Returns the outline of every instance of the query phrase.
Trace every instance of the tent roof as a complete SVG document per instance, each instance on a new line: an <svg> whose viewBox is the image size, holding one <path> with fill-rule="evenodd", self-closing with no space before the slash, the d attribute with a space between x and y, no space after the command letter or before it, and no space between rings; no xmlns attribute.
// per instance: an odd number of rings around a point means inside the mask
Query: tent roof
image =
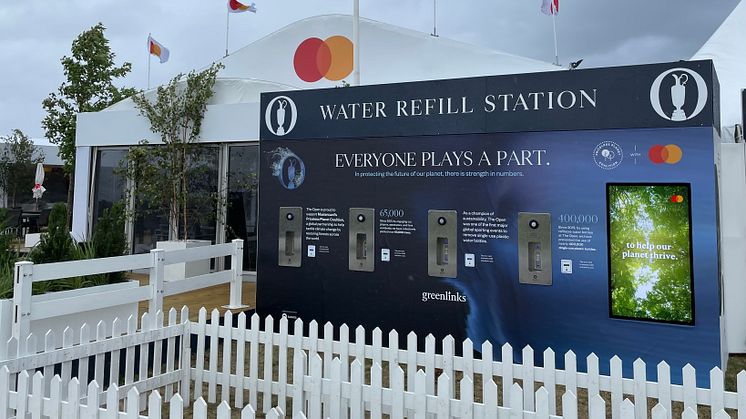
<svg viewBox="0 0 746 419"><path fill-rule="evenodd" d="M259 102L261 93L267 91L277 91L294 89L293 87L277 83L270 82L262 80L249 79L218 78L216 82L213 95L208 103L211 105L218 104L229 104ZM135 105L131 98L127 98L105 109L105 111L118 111L135 109ZM156 88L144 92L145 96L149 101L154 102L156 97Z"/></svg>
<svg viewBox="0 0 746 419"><path fill-rule="evenodd" d="M724 140L732 142L734 125L741 123L741 90L746 88L746 2L741 1L710 38L691 59L696 60L713 59L720 85L721 109L721 123Z"/></svg>
<svg viewBox="0 0 746 419"><path fill-rule="evenodd" d="M448 39L368 19L361 18L359 27L361 84L375 84L462 77L535 72L558 70L562 67L539 61ZM296 49L305 39L313 37L324 39L338 34L352 39L352 16L335 14L312 17L297 21L238 50L220 61L226 66L220 76L237 78L250 77L273 81L302 88L332 87L341 83L324 79L311 83L301 80L295 72L293 61ZM351 83L352 74L344 79Z"/></svg>
<svg viewBox="0 0 746 419"><path fill-rule="evenodd" d="M361 84L376 84L489 75L510 74L560 70L558 66L540 61L513 55L404 28L367 19L360 18ZM294 70L294 54L301 42L312 37L325 39L336 34L352 38L352 15L321 15L300 20L282 28L240 49L219 61L226 67L220 72L211 104L224 104L258 102L261 92L294 89L333 87L342 82L323 79L311 83L303 81ZM126 99L109 107L106 111L134 110L132 99ZM155 98L155 88L144 94L151 100ZM344 79L351 83L351 74Z"/></svg>

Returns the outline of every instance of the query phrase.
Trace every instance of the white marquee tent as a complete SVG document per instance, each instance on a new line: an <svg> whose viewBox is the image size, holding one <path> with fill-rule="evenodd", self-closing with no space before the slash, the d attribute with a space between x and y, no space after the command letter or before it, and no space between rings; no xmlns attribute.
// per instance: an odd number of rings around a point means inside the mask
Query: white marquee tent
<svg viewBox="0 0 746 419"><path fill-rule="evenodd" d="M293 63L295 51L304 40L313 37L324 39L338 34L352 39L352 17L344 15L324 15L300 20L238 50L221 61L224 65L203 125L203 141L223 145L257 142L259 135L259 98L261 92L292 89L317 88L339 86L342 82L323 79L315 82L304 82L296 73ZM562 70L552 64L504 53L366 19L360 20L361 85L435 79ZM92 202L95 198L95 157L100 150L137 144L142 139L157 142L145 119L139 116L131 100L125 100L102 112L79 114L76 143L77 155L73 234L82 240L89 236ZM733 142L734 125L741 122L740 90L746 87L746 3L741 2L715 33L691 59L714 59L720 82L723 141ZM721 204L721 220L726 226L723 246L726 310L730 319L746 319L746 305L727 299L746 294L746 257L746 223L742 216L746 187L742 144L723 144L723 150L732 150L728 146L741 146L740 156L727 155L728 170L735 168L736 175L721 184L721 196L727 197ZM727 332L733 338L728 347L733 352L746 352L746 327L730 324L729 328L740 330ZM344 80L353 81L350 74ZM154 96L154 90L145 94Z"/></svg>
<svg viewBox="0 0 746 419"><path fill-rule="evenodd" d="M713 60L720 83L721 111L721 123L723 130L723 140L727 142L733 141L734 129L735 124L742 124L741 90L746 88L746 2L741 1L711 37L691 59L696 60L702 60L709 59Z"/></svg>
<svg viewBox="0 0 746 419"><path fill-rule="evenodd" d="M203 142L226 143L256 141L259 136L259 98L261 92L303 88L318 88L339 86L342 82L323 79L312 83L301 80L295 71L293 61L296 50L301 42L312 37L323 39L336 35L352 38L352 15L324 15L300 20L262 38L238 50L220 61L226 67L221 71L203 126ZM360 19L361 84L373 84L435 79L560 70L552 64L488 49L366 19ZM77 155L73 234L82 240L88 236L91 222L90 211L94 174L89 168L98 148L134 145L143 139L153 142L159 141L150 131L147 121L137 113L131 99L127 99L101 112L79 114L78 119L76 143ZM156 90L150 90L145 96L153 96ZM351 81L351 75L345 79Z"/></svg>

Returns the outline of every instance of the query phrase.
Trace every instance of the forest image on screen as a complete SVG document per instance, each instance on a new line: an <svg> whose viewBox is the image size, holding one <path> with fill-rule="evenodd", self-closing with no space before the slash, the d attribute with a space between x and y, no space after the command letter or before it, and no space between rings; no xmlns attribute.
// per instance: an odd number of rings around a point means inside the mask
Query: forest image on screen
<svg viewBox="0 0 746 419"><path fill-rule="evenodd" d="M630 185L608 184L607 190L609 242L610 292L610 309L612 317L617 317L689 324L694 322L693 295L691 266L690 199L689 185L676 184L644 185Z"/></svg>

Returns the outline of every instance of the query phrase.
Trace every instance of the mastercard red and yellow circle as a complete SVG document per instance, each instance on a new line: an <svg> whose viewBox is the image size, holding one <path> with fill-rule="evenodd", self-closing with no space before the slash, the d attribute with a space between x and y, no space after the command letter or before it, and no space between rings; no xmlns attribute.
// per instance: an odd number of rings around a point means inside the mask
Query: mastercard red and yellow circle
<svg viewBox="0 0 746 419"><path fill-rule="evenodd" d="M676 164L683 158L683 150L677 145L673 144L665 145L666 146L656 144L649 149L648 156L652 163L659 164L665 163L670 164Z"/></svg>
<svg viewBox="0 0 746 419"><path fill-rule="evenodd" d="M325 78L332 81L338 81L348 76L353 71L353 43L347 38L339 35L330 37L325 40L318 38L309 38L300 43L294 55L294 68L299 78L307 82L315 82Z"/></svg>
<svg viewBox="0 0 746 419"><path fill-rule="evenodd" d="M681 203L684 201L684 197L681 195L673 195L671 198L671 202L676 203Z"/></svg>

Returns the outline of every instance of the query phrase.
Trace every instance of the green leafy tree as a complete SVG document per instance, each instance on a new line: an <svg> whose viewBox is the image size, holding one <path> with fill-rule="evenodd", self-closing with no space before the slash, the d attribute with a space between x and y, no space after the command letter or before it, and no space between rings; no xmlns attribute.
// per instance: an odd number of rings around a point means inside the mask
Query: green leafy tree
<svg viewBox="0 0 746 419"><path fill-rule="evenodd" d="M142 94L133 96L133 100L141 115L148 119L151 131L159 136L163 144L150 145L145 141L130 149L125 168L128 178L132 179L136 189L135 196L138 206L160 214L167 213L170 227L169 238L175 240L188 238L190 226L189 213L214 212L217 207L216 196L204 196L211 169L206 147L199 143L202 123L213 89L218 72L223 66L219 64L215 64L200 72L193 71L185 76L179 75L166 84L157 88L155 101L151 102Z"/></svg>
<svg viewBox="0 0 746 419"><path fill-rule="evenodd" d="M115 65L115 54L111 51L108 39L104 36L105 27L101 23L80 34L72 43L71 56L63 56L61 62L66 79L55 92L51 93L42 103L47 114L42 123L48 139L59 147L59 155L64 162L69 181L68 196L68 208L72 208L72 202L74 181L76 114L83 112L97 112L137 92L131 88L120 88L114 85L114 81L127 75L131 70L131 64L126 62L120 66Z"/></svg>
<svg viewBox="0 0 746 419"><path fill-rule="evenodd" d="M20 129L14 129L11 134L3 138L3 147L0 153L0 189L4 190L8 198L8 206L12 208L32 197L32 189L34 185L35 169L36 164L43 161L45 155Z"/></svg>

